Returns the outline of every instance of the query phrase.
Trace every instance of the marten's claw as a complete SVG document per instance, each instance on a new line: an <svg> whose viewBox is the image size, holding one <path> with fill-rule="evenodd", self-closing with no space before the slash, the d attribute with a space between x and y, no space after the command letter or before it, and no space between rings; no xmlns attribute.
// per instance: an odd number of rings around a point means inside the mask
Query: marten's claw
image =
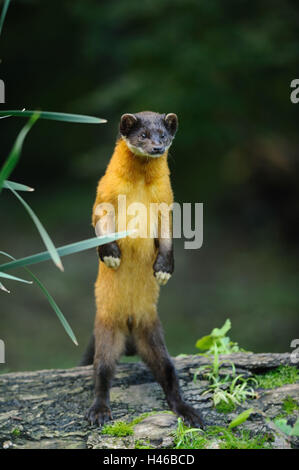
<svg viewBox="0 0 299 470"><path fill-rule="evenodd" d="M205 427L205 423L202 417L201 413L191 406L186 403L182 403L175 411L179 416L181 416L185 424L185 425L190 426L194 428L199 428L204 429Z"/></svg>
<svg viewBox="0 0 299 470"><path fill-rule="evenodd" d="M160 271L156 272L155 271L155 276L158 283L158 284L162 286L166 284L170 278L171 276L171 274L166 272Z"/></svg>
<svg viewBox="0 0 299 470"><path fill-rule="evenodd" d="M104 255L103 260L106 266L113 269L117 269L120 265L121 259L117 257L111 256L105 256Z"/></svg>
<svg viewBox="0 0 299 470"><path fill-rule="evenodd" d="M91 425L95 425L102 426L106 422L110 420L112 420L112 416L110 408L108 406L100 405L100 406L96 403L94 403L87 411L85 417L85 419L87 419Z"/></svg>

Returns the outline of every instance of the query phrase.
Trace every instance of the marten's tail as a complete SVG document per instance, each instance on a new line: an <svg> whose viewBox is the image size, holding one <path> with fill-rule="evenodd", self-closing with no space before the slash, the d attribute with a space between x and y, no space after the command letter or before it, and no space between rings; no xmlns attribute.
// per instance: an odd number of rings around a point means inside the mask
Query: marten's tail
<svg viewBox="0 0 299 470"><path fill-rule="evenodd" d="M93 364L94 357L95 351L95 342L94 335L92 334L87 347L85 351L79 364L79 366L84 366Z"/></svg>

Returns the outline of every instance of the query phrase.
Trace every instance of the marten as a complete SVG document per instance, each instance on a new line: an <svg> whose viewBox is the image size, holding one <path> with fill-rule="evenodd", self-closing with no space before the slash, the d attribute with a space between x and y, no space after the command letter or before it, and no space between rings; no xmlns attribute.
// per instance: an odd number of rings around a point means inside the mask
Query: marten
<svg viewBox="0 0 299 470"><path fill-rule="evenodd" d="M98 247L99 263L99 273L95 284L96 312L94 332L89 345L80 365L94 364L95 398L86 415L86 419L92 424L102 425L112 418L109 399L109 393L117 361L123 353L130 355L138 354L149 367L158 383L162 386L170 409L184 420L188 425L203 427L203 420L200 413L184 401L180 391L177 375L165 344L163 332L157 313L157 304L160 286L166 284L174 270L174 263L171 221L170 217L168 230L164 229L164 234L159 224L157 231L149 236L126 237ZM142 203L149 211L150 203L165 203L170 207L173 199L167 156L178 127L178 119L175 113L163 114L147 111L121 115L118 138L112 157L104 175L98 183L96 199L94 204L92 222L97 229L97 235L103 235L114 229L99 227L100 214L97 208L103 203L111 203L117 209L118 195L125 195L127 208L131 203Z"/></svg>

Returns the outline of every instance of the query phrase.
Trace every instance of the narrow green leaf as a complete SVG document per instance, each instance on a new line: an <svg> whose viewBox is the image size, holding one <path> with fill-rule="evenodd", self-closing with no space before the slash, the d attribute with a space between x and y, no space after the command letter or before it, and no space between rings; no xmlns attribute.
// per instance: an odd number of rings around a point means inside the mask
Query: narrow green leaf
<svg viewBox="0 0 299 470"><path fill-rule="evenodd" d="M246 421L254 410L255 409L251 408L247 410L246 410L238 415L234 420L232 420L228 427L231 429L237 426Z"/></svg>
<svg viewBox="0 0 299 470"><path fill-rule="evenodd" d="M107 120L100 118L92 116L85 115L64 113L56 112L40 111L26 110L0 110L0 116L5 116L10 115L8 116L23 117L30 117L38 113L40 118L43 119L76 123L95 124L106 123Z"/></svg>
<svg viewBox="0 0 299 470"><path fill-rule="evenodd" d="M33 284L31 283L33 282L25 280L8 274L4 272L1 272L0 270L0 277L21 282L29 284Z"/></svg>
<svg viewBox="0 0 299 470"><path fill-rule="evenodd" d="M104 236L91 238L83 241L74 243L57 248L57 252L61 257L93 248L114 241L118 239L123 238L133 232L131 231L124 231L111 234ZM0 265L0 271L6 271L17 267L21 267L34 264L51 259L48 251L46 251L7 263Z"/></svg>
<svg viewBox="0 0 299 470"><path fill-rule="evenodd" d="M60 309L51 295L44 285L41 282L32 272L32 271L25 267L24 266L25 271L30 275L42 291L48 300L50 304L64 328L66 332L74 343L76 345L78 345L78 343L75 335L71 327L64 316ZM15 258L8 254L4 252L0 251L0 255L1 254L10 258L10 259L15 260Z"/></svg>
<svg viewBox="0 0 299 470"><path fill-rule="evenodd" d="M4 3L2 10L1 16L0 19L0 37L2 32L3 26L7 12L10 2L10 0L5 0Z"/></svg>
<svg viewBox="0 0 299 470"><path fill-rule="evenodd" d="M43 226L36 215L30 207L24 200L12 187L9 182L5 181L7 186L13 193L21 203L24 207L28 213L35 224L46 247L53 261L60 270L63 271L63 266L61 260L53 243L51 239Z"/></svg>
<svg viewBox="0 0 299 470"><path fill-rule="evenodd" d="M3 184L3 188L7 189L11 189L11 188L17 191L21 191L32 192L34 191L34 188L28 187L30 186L25 185L15 182L9 180L5 180Z"/></svg>
<svg viewBox="0 0 299 470"><path fill-rule="evenodd" d="M57 316L64 328L67 333L76 346L78 346L78 342L74 333L71 327L58 306L55 301L46 288L41 282L32 272L32 271L27 268L24 268L31 276L47 298L50 304L55 312Z"/></svg>
<svg viewBox="0 0 299 470"><path fill-rule="evenodd" d="M37 120L39 116L36 114L34 114L20 132L14 144L12 149L3 166L0 172L0 193L3 186L4 181L8 179L9 175L11 174L15 167L20 157L24 140L29 131Z"/></svg>

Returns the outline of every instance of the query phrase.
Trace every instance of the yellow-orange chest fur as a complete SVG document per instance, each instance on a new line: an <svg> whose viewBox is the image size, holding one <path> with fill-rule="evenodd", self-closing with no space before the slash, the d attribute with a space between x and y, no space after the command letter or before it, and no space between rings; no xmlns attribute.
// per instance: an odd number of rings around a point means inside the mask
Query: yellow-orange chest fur
<svg viewBox="0 0 299 470"><path fill-rule="evenodd" d="M103 263L99 262L99 271L95 286L95 290L97 309L97 318L109 325L117 325L125 330L127 329L128 319L136 325L144 322L148 323L155 320L157 313L157 303L159 292L159 287L154 276L153 267L157 253L154 238L149 236L150 204L163 202L169 205L173 202L173 196L170 181L166 154L158 158L146 160L134 155L128 148L124 140L120 139L117 143L112 157L105 174L98 183L97 195L93 211L93 225L97 223L96 207L102 203L109 203L114 206L116 218L116 230L118 230L118 195L125 196L127 210L131 208L131 213L126 216L127 223L126 228L130 228L129 224L134 216L134 203L142 203L146 208L147 237L127 238L122 239L117 242L121 251L121 264L117 270L110 269Z"/></svg>

